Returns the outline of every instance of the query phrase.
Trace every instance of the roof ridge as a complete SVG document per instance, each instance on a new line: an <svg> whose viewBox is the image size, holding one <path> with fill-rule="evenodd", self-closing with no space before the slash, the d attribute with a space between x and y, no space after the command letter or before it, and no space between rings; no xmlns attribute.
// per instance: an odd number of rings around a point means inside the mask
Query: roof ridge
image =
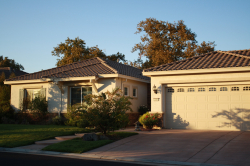
<svg viewBox="0 0 250 166"><path fill-rule="evenodd" d="M107 67L113 71L117 74L119 74L119 72L115 69L112 67L108 65L106 61L99 57L95 57L99 60L100 60L103 65Z"/></svg>
<svg viewBox="0 0 250 166"><path fill-rule="evenodd" d="M250 59L250 57L248 56L246 56L234 53L231 53L227 51L222 51L218 50L217 52L223 53L231 55L245 58Z"/></svg>

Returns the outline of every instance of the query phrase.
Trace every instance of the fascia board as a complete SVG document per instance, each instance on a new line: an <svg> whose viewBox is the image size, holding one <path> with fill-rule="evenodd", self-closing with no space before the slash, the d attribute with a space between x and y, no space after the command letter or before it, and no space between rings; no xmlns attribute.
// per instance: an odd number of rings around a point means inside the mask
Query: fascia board
<svg viewBox="0 0 250 166"><path fill-rule="evenodd" d="M162 71L146 72L142 72L143 75L146 76L150 77L153 76L173 75L194 74L198 74L215 73L223 73L240 72L250 72L250 67L248 66L246 67L238 67L222 68L218 68L202 69L198 69L184 70L180 70Z"/></svg>
<svg viewBox="0 0 250 166"><path fill-rule="evenodd" d="M15 84L20 84L35 83L48 82L63 81L74 81L89 80L97 78L95 76L91 76L89 77L77 77L61 78L44 78L33 80L27 80L11 81L4 81L4 84L12 85Z"/></svg>
<svg viewBox="0 0 250 166"><path fill-rule="evenodd" d="M119 78L117 77L122 78L132 80L140 82L149 83L151 82L148 80L146 80L134 77L128 76L121 74L101 74L97 76L99 76L99 78Z"/></svg>

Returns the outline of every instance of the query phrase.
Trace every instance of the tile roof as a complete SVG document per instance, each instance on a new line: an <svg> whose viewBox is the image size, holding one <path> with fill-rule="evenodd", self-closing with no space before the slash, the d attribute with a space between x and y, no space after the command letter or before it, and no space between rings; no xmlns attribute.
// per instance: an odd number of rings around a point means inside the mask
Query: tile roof
<svg viewBox="0 0 250 166"><path fill-rule="evenodd" d="M7 79L6 81L31 80L45 78L52 78L50 77L59 78L80 77L97 76L95 75L102 74L121 74L146 80L148 80L151 78L142 75L142 70L126 65L116 62L108 60L105 60L98 57L94 58L93 58L70 64L41 71L16 77L11 79Z"/></svg>
<svg viewBox="0 0 250 166"><path fill-rule="evenodd" d="M13 69L10 67L0 67L0 75L1 75L3 71L5 75L6 80L7 79L7 77L8 79L11 74L12 73L13 73L17 76L28 74L27 72L22 71Z"/></svg>
<svg viewBox="0 0 250 166"><path fill-rule="evenodd" d="M246 50L242 50L228 51L217 51L211 52L197 56L192 57L184 60L174 62L158 66L150 68L144 70L144 72L165 71L180 70L201 69L218 68L239 67L241 67L250 66L250 49Z"/></svg>

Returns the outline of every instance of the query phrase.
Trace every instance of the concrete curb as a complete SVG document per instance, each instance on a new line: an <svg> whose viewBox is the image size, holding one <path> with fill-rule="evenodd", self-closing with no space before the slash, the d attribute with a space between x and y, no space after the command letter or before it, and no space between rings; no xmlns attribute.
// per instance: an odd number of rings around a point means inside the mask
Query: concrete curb
<svg viewBox="0 0 250 166"><path fill-rule="evenodd" d="M17 148L6 148L0 147L0 152L4 152L23 153L30 154L43 155L47 155L57 157L67 157L81 159L98 159L107 160L124 161L131 162L148 163L163 164L178 165L197 166L231 166L233 165L228 165L212 164L200 163L182 162L176 161L158 160L142 159L134 158L116 157L108 156L96 155L84 154L68 153L58 152L48 151L32 150Z"/></svg>

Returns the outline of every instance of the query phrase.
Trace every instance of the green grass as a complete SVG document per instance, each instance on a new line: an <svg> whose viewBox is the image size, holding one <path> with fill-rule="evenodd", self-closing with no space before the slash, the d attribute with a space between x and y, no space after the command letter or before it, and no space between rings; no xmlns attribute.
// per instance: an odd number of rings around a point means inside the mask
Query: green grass
<svg viewBox="0 0 250 166"><path fill-rule="evenodd" d="M47 151L67 152L72 153L81 153L97 148L113 142L120 139L135 135L139 133L127 132L113 132L115 133L111 133L107 134L114 140L107 140L89 141L84 141L80 138L77 138L50 145L42 149L42 150Z"/></svg>
<svg viewBox="0 0 250 166"><path fill-rule="evenodd" d="M72 134L77 133L90 132L90 131L85 129L74 127L68 126L48 125L25 125L5 124L0 124L0 147L9 147L9 148L34 144L35 141L45 140L48 139L52 139L57 136L70 135L74 135Z"/></svg>

